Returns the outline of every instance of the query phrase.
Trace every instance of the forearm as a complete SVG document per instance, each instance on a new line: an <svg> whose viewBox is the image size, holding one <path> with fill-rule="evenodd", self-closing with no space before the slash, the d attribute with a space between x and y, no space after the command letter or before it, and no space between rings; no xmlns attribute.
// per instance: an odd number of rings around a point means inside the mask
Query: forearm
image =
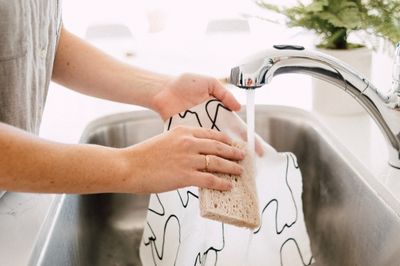
<svg viewBox="0 0 400 266"><path fill-rule="evenodd" d="M124 161L120 157L120 153L115 149L92 145L71 145L56 143L40 139L25 132L4 124L0 123L0 189L3 190L50 193L87 193L110 192L124 192L129 186L127 179L125 175L126 171Z"/></svg>
<svg viewBox="0 0 400 266"><path fill-rule="evenodd" d="M111 57L67 31L63 29L61 35L57 51L53 73L53 80L69 88L88 95L124 103L140 105L151 109L155 109L152 101L154 95L158 93L170 79L168 76L158 74L131 66L121 62Z"/></svg>

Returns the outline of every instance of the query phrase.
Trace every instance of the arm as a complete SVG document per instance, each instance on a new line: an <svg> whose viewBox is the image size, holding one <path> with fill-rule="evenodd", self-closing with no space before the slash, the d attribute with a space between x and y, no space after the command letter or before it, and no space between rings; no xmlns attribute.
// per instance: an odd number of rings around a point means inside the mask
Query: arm
<svg viewBox="0 0 400 266"><path fill-rule="evenodd" d="M60 39L53 72L53 80L65 86L82 93L119 102L144 106L159 113L164 120L175 114L197 105L211 97L215 97L222 101L225 106L235 111L240 110L240 105L231 94L214 78L190 74L186 74L176 78L148 71L117 61L69 32L63 28Z"/></svg>
<svg viewBox="0 0 400 266"><path fill-rule="evenodd" d="M224 190L231 188L230 183L217 177L214 173L240 174L242 169L235 161L241 160L244 156L241 151L230 146L230 139L221 133L206 129L178 128L134 146L123 149L108 148L94 145L71 145L56 143L44 140L10 126L0 123L0 190L59 193L84 193L117 192L138 193L166 191L186 186L196 186ZM139 104L159 112L164 119L178 112L182 111L206 99L212 95L218 95L225 100L234 99L214 79L191 75L185 75L176 79L135 68L116 61L67 32L63 30L58 49L54 69L53 78L60 83L83 93L127 103ZM205 172L205 154L209 155L210 161L208 170L213 173ZM187 89L192 82L191 96L185 99L182 95L187 95Z"/></svg>
<svg viewBox="0 0 400 266"><path fill-rule="evenodd" d="M211 154L209 171L239 175L242 171L241 167L231 160L241 160L244 156L242 152L228 145L230 141L227 136L215 131L202 129L178 128L136 145L122 149L109 148L95 145L72 145L56 143L40 139L19 129L0 123L0 189L15 191L51 193L93 193L112 192L137 193L160 192L193 185L221 190L231 189L230 183L217 177L213 173L204 172L204 154Z"/></svg>
<svg viewBox="0 0 400 266"><path fill-rule="evenodd" d="M13 191L64 193L84 193L120 191L122 184L121 180L124 178L124 164L116 149L92 145L69 145L51 142L36 137L23 131L4 124L0 123L0 188Z"/></svg>

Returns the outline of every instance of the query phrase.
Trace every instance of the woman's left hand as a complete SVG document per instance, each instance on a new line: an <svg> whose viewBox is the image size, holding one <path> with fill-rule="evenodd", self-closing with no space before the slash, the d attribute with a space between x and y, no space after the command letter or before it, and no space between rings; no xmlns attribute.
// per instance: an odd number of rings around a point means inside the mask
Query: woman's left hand
<svg viewBox="0 0 400 266"><path fill-rule="evenodd" d="M214 97L221 101L224 105L226 107L233 111L240 111L240 104L234 97L217 79L210 77L193 74L184 74L167 82L164 88L153 97L153 107L161 116L163 120L165 120L178 113L182 112L199 104L212 97Z"/></svg>

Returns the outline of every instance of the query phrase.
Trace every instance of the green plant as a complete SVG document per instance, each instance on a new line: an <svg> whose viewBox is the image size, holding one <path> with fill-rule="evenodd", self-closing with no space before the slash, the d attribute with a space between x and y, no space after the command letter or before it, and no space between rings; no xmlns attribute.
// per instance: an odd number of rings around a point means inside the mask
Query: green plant
<svg viewBox="0 0 400 266"><path fill-rule="evenodd" d="M364 27L368 30L368 28L374 33L379 36L387 39L394 44L400 41L400 0L374 0L376 1L369 0L367 5L368 15L367 15L364 23Z"/></svg>
<svg viewBox="0 0 400 266"><path fill-rule="evenodd" d="M400 0L314 0L308 4L304 4L299 1L296 6L287 8L271 4L264 0L260 0L256 3L262 7L282 14L286 16L288 20L287 24L290 27L300 26L312 30L319 35L322 39L318 47L333 49L348 49L362 46L363 45L349 43L348 38L349 34L354 31L363 30L389 40L393 43L400 41Z"/></svg>

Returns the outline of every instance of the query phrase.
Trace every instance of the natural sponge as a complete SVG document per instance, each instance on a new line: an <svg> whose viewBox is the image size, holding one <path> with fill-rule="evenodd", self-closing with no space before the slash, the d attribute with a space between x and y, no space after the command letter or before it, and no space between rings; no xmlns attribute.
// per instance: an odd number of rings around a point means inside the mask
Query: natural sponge
<svg viewBox="0 0 400 266"><path fill-rule="evenodd" d="M200 209L200 213L202 217L241 227L245 227L253 229L258 227L260 223L260 217L259 213L257 192L254 178L255 174L254 171L253 156L248 152L246 152L246 156L240 163L244 169L244 170L241 176L237 176L224 174L216 174L221 178L229 179L233 183L233 188L229 191L221 191L201 188L199 193ZM242 141L236 141L231 145L243 150L246 150L246 143Z"/></svg>

